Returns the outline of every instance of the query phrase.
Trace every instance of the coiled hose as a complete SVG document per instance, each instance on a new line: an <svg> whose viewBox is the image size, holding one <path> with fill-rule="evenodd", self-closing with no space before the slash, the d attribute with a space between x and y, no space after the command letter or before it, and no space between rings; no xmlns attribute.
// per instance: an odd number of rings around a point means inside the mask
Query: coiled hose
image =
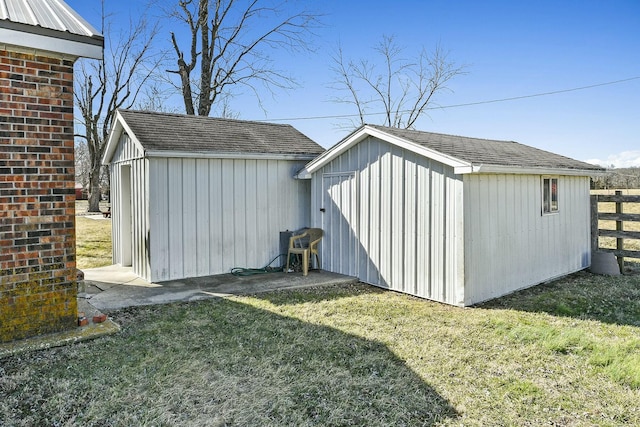
<svg viewBox="0 0 640 427"><path fill-rule="evenodd" d="M263 268L245 268L235 267L231 269L231 274L238 276L249 276L253 275L271 273L282 272L284 269L284 267L271 267L271 265L277 260L282 257L286 258L287 254L279 254L272 260Z"/></svg>

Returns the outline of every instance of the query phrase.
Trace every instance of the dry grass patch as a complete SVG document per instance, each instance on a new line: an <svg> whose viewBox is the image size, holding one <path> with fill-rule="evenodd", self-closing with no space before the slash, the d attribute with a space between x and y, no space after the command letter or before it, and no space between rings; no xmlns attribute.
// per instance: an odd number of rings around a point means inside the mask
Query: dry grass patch
<svg viewBox="0 0 640 427"><path fill-rule="evenodd" d="M76 214L83 215L88 213L88 200L76 200L75 205ZM100 201L99 203L99 207L101 211L107 211L107 210L110 205L111 204L107 201Z"/></svg>
<svg viewBox="0 0 640 427"><path fill-rule="evenodd" d="M640 425L640 359L640 284L637 276L606 278L580 273L558 282L521 292L476 308L460 309L362 285L278 292L194 303L134 308L111 314L124 327L119 335L0 361L0 417L12 425L240 425L298 426L541 425Z"/></svg>
<svg viewBox="0 0 640 427"><path fill-rule="evenodd" d="M111 220L101 219L92 219L82 216L76 216L76 252L77 268L81 269L99 267L112 264Z"/></svg>

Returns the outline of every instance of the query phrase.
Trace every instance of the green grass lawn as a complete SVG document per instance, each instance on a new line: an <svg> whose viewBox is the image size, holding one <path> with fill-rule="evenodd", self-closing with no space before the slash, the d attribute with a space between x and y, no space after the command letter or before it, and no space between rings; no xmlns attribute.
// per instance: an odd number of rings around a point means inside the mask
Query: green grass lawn
<svg viewBox="0 0 640 427"><path fill-rule="evenodd" d="M0 425L165 426L314 426L420 426L424 425L507 426L607 426L640 425L640 276L602 277L583 272L472 308L460 309L362 285L279 292L190 303L135 308L109 313L122 327L120 334L63 347L0 359ZM110 221L97 221L79 216L77 220L78 265L79 269L111 264Z"/></svg>
<svg viewBox="0 0 640 427"><path fill-rule="evenodd" d="M5 425L214 426L403 426L442 425L489 426L554 425L559 426L640 425L640 276L602 277L580 272L561 281L527 290L475 308L461 309L363 285L318 288L123 310L109 314L123 327L119 334L81 343L0 360L0 418Z"/></svg>

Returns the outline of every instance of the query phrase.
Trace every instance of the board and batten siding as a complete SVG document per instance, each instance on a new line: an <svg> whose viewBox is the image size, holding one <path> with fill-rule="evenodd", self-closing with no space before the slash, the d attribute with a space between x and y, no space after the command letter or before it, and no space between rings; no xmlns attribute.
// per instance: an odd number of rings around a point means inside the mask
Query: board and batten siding
<svg viewBox="0 0 640 427"><path fill-rule="evenodd" d="M528 287L586 268L590 265L590 240L589 177L569 176L559 176L558 188L559 212L542 215L541 175L470 174L464 176L465 257L465 306L507 294Z"/></svg>
<svg viewBox="0 0 640 427"><path fill-rule="evenodd" d="M152 232L149 242L151 268L149 280L158 281L227 273L234 267L263 267L279 254L279 231L298 229L310 225L310 183L306 180L297 180L292 177L307 162L287 160L150 157L149 162L149 222Z"/></svg>
<svg viewBox="0 0 640 427"><path fill-rule="evenodd" d="M112 191L111 195L113 263L132 267L133 272L143 278L150 280L150 265L147 247L149 238L148 193L148 160L144 158L141 150L126 133L122 133L120 140L113 157L110 168L111 188L118 191Z"/></svg>
<svg viewBox="0 0 640 427"><path fill-rule="evenodd" d="M463 181L450 167L369 136L312 174L311 220L315 227L324 228L325 236L320 246L323 269L357 277L363 282L389 289L455 305L461 305L464 299L463 198Z"/></svg>

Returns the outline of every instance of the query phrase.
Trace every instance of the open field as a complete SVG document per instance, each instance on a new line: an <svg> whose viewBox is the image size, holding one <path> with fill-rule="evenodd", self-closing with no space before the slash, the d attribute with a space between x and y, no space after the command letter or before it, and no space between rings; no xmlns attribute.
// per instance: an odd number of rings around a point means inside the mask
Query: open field
<svg viewBox="0 0 640 427"><path fill-rule="evenodd" d="M533 288L476 308L461 309L363 285L280 292L189 303L140 307L109 313L123 328L119 334L65 347L0 360L0 417L6 425L215 426L337 426L506 425L607 426L640 425L640 280L639 276L600 277L580 272L558 282Z"/></svg>
<svg viewBox="0 0 640 427"><path fill-rule="evenodd" d="M614 249L616 248L616 239L612 237L599 237L599 243L600 247ZM636 239L628 239L624 241L624 249L629 250L640 251L640 240ZM624 213L640 214L640 203L626 203L623 207ZM609 202L601 202L599 205L599 212L606 212L615 213L615 203ZM623 222L623 229L629 231L640 231L640 222ZM616 226L615 221L609 221L599 220L599 228L606 229L615 230ZM621 190L623 195L640 195L640 189L632 189L630 190ZM591 194L615 194L615 190L592 190ZM634 262L634 264L640 263L640 259L626 258L626 262Z"/></svg>

